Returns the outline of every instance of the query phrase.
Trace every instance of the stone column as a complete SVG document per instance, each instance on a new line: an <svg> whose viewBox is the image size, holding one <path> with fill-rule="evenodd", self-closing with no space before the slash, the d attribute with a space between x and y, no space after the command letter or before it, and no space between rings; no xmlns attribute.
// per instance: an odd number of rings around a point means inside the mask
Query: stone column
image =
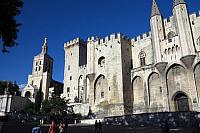
<svg viewBox="0 0 200 133"><path fill-rule="evenodd" d="M168 63L166 62L159 62L161 63L157 63L155 66L159 72L160 73L161 85L163 100L163 111L170 111L169 103L168 92L166 80L165 76L166 78L165 70Z"/></svg>
<svg viewBox="0 0 200 133"><path fill-rule="evenodd" d="M191 108L189 108L193 111L198 111L198 105L197 101L198 101L197 93L196 89L197 90L195 83L195 79L193 70L192 66L195 58L197 56L195 55L188 55L186 56L185 56L180 59L187 68L187 74L189 81L189 90L191 101L189 101L191 105Z"/></svg>
<svg viewBox="0 0 200 133"><path fill-rule="evenodd" d="M188 67L187 74L189 81L189 91L191 98L190 96L191 99L191 104L190 101L189 102L191 105L191 109L190 107L191 111L199 111L198 106L198 101L197 103L198 100L197 93L196 89L197 90L195 83L195 79L193 69L190 67L189 69Z"/></svg>
<svg viewBox="0 0 200 133"><path fill-rule="evenodd" d="M94 105L94 86L95 78L95 74L94 73L92 74L88 74L87 76L90 82L90 86L89 95L89 104L92 108Z"/></svg>

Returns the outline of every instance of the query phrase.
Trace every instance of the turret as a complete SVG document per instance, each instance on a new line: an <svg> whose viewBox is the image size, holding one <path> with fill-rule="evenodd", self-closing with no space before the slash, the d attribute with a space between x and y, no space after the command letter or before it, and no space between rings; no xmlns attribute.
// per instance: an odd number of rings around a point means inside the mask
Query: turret
<svg viewBox="0 0 200 133"><path fill-rule="evenodd" d="M47 44L47 38L45 37L43 46L42 47L42 54L47 54L48 47Z"/></svg>
<svg viewBox="0 0 200 133"><path fill-rule="evenodd" d="M177 33L179 37L181 49L182 51L182 55L183 57L189 55L193 55L195 51L193 38L191 26L186 4L184 0L174 0L173 5L173 16L175 21Z"/></svg>
<svg viewBox="0 0 200 133"><path fill-rule="evenodd" d="M155 63L161 62L162 58L161 60L161 45L160 43L163 39L164 41L164 33L163 20L159 10L158 6L156 2L156 0L153 0L152 7L151 17L150 22L152 35L152 39L153 47L155 55L154 54Z"/></svg>

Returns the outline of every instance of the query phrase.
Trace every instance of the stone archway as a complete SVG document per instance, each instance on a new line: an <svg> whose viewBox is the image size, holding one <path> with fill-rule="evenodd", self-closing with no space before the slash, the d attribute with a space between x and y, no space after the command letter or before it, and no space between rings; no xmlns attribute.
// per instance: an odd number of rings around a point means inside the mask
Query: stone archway
<svg viewBox="0 0 200 133"><path fill-rule="evenodd" d="M194 74L196 87L197 89L198 101L200 101L200 62L195 66L194 70Z"/></svg>
<svg viewBox="0 0 200 133"><path fill-rule="evenodd" d="M185 92L189 92L190 90L189 91L190 85L189 87L189 82L186 69L182 66L179 64L173 64L168 70L166 75L167 91L168 91L169 105L170 111L177 111L175 105L177 104L174 104L174 99L172 99L176 96L173 94L175 94L180 91Z"/></svg>
<svg viewBox="0 0 200 133"><path fill-rule="evenodd" d="M25 94L26 99L27 98L30 98L31 96L31 92L29 91L28 90Z"/></svg>
<svg viewBox="0 0 200 133"><path fill-rule="evenodd" d="M150 109L148 109L152 112L159 112L163 111L163 100L162 91L163 91L161 87L161 82L159 74L155 72L154 72L151 74L150 75L148 79L149 95L149 103Z"/></svg>
<svg viewBox="0 0 200 133"><path fill-rule="evenodd" d="M104 75L99 75L96 80L94 84L94 101L97 106L99 104L103 101L109 100L107 98L108 82Z"/></svg>
<svg viewBox="0 0 200 133"><path fill-rule="evenodd" d="M189 111L190 110L189 107L189 100L187 95L182 92L179 92L175 94L173 99L174 101L175 112L176 111Z"/></svg>
<svg viewBox="0 0 200 133"><path fill-rule="evenodd" d="M144 95L145 97L144 93L144 90L143 81L141 77L137 76L133 79L132 83L133 93L133 109L134 113L140 113L145 112L145 104Z"/></svg>

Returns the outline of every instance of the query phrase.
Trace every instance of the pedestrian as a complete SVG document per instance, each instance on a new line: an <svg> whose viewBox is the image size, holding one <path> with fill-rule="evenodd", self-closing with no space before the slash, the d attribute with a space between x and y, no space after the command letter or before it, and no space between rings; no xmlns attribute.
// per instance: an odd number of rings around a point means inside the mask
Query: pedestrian
<svg viewBox="0 0 200 133"><path fill-rule="evenodd" d="M95 133L98 133L98 123L96 119L95 124Z"/></svg>
<svg viewBox="0 0 200 133"><path fill-rule="evenodd" d="M54 120L52 120L48 133L55 133L56 131L56 126L54 122Z"/></svg>
<svg viewBox="0 0 200 133"><path fill-rule="evenodd" d="M65 119L65 133L67 133L68 125L68 121L69 120Z"/></svg>
<svg viewBox="0 0 200 133"><path fill-rule="evenodd" d="M199 124L198 120L195 120L193 133L199 133Z"/></svg>
<svg viewBox="0 0 200 133"><path fill-rule="evenodd" d="M162 128L162 133L169 133L169 126L167 120L163 123Z"/></svg>
<svg viewBox="0 0 200 133"><path fill-rule="evenodd" d="M59 133L64 133L64 124L61 122L60 121L59 128Z"/></svg>
<svg viewBox="0 0 200 133"><path fill-rule="evenodd" d="M102 133L102 124L100 120L99 121L99 125L98 123L99 127L99 133Z"/></svg>

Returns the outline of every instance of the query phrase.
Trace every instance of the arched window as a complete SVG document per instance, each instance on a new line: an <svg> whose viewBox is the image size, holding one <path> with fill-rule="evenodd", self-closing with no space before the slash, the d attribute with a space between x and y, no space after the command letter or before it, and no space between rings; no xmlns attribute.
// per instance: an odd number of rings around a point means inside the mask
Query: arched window
<svg viewBox="0 0 200 133"><path fill-rule="evenodd" d="M145 60L146 54L142 49L140 53L139 52L140 65L141 66L145 66L146 64Z"/></svg>
<svg viewBox="0 0 200 133"><path fill-rule="evenodd" d="M197 45L200 45L200 36L197 40Z"/></svg>
<svg viewBox="0 0 200 133"><path fill-rule="evenodd" d="M176 34L175 33L171 31L172 32L169 32L167 36L168 38L168 42L171 43L172 42L172 38L175 37Z"/></svg>
<svg viewBox="0 0 200 133"><path fill-rule="evenodd" d="M104 58L103 56L98 59L98 64L100 67L104 67L105 65L105 56Z"/></svg>

